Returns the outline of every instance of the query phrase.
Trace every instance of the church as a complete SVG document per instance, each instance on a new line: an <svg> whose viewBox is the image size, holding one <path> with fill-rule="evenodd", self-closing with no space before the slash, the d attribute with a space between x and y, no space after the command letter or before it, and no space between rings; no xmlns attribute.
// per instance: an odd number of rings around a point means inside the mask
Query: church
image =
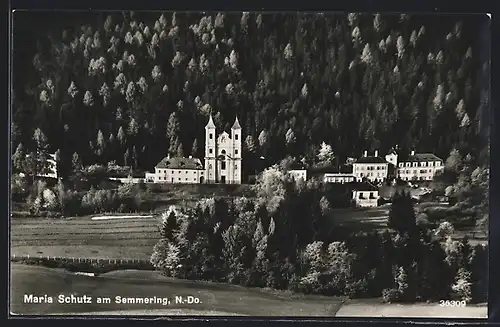
<svg viewBox="0 0 500 327"><path fill-rule="evenodd" d="M230 134L224 131L218 135L211 115L205 129L205 151L204 166L199 158L194 158L190 155L188 158L172 157L168 156L161 160L155 167L155 173L146 173L145 182L160 183L185 183L189 184L198 183L206 183L241 184L242 180L242 129L236 116L233 126L231 128Z"/></svg>
<svg viewBox="0 0 500 327"><path fill-rule="evenodd" d="M233 126L231 128L231 135L224 131L218 136L216 132L216 128L211 115L205 129L205 168L207 183L218 183L241 184L242 142L242 129L236 116Z"/></svg>

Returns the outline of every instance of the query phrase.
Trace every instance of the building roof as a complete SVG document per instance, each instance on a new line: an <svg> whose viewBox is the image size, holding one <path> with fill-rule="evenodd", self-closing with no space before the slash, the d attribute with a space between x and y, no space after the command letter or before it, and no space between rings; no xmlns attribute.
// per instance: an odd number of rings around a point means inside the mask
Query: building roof
<svg viewBox="0 0 500 327"><path fill-rule="evenodd" d="M160 161L154 168L169 169L183 169L202 170L204 169L200 159L196 158L188 158L174 157L172 158L166 157Z"/></svg>
<svg viewBox="0 0 500 327"><path fill-rule="evenodd" d="M420 162L437 161L441 161L443 160L432 153L417 153L413 155L410 155L406 158L400 161L403 162Z"/></svg>
<svg viewBox="0 0 500 327"><path fill-rule="evenodd" d="M205 127L206 129L210 128L214 128L215 129L216 127L213 121L212 115L210 114L209 120L206 126Z"/></svg>
<svg viewBox="0 0 500 327"><path fill-rule="evenodd" d="M238 118L236 117L235 121L232 127L232 129L241 129L241 127L239 123Z"/></svg>
<svg viewBox="0 0 500 327"><path fill-rule="evenodd" d="M369 156L365 157L362 157L358 159L357 160L354 164L380 164L387 163L385 159L384 159L379 156Z"/></svg>
<svg viewBox="0 0 500 327"><path fill-rule="evenodd" d="M353 182L355 183L350 183L351 186L354 191L378 191L378 188L370 183L368 182Z"/></svg>
<svg viewBox="0 0 500 327"><path fill-rule="evenodd" d="M353 173L353 169L351 165L343 165L339 166L327 165L318 165L316 166L315 166L310 169L311 173L328 173L347 174L351 174Z"/></svg>

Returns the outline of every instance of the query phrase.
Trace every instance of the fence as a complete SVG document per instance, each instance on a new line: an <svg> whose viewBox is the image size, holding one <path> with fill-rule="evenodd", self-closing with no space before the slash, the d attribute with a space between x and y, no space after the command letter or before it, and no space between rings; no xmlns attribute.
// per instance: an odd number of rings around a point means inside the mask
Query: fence
<svg viewBox="0 0 500 327"><path fill-rule="evenodd" d="M154 270L154 267L149 260L137 259L116 259L94 258L67 257L47 256L37 256L23 255L19 256L12 253L11 260L13 262L20 262L33 265L39 265L54 268L64 268L73 271L82 271L98 273L103 273L115 270L133 269L136 270Z"/></svg>

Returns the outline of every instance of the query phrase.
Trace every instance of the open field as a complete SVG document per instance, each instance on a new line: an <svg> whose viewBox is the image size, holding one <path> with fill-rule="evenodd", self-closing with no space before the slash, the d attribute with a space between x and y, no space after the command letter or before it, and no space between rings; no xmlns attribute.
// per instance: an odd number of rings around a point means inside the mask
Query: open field
<svg viewBox="0 0 500 327"><path fill-rule="evenodd" d="M93 220L88 216L84 217L57 219L45 218L15 218L11 220L11 253L16 255L72 257L119 259L141 259L148 260L159 237L160 216L151 217L103 220Z"/></svg>
<svg viewBox="0 0 500 327"><path fill-rule="evenodd" d="M65 315L212 315L235 316L316 316L367 317L426 317L443 318L486 317L487 309L485 305L462 308L445 308L435 304L413 304L409 305L389 304L381 304L379 300L360 300L344 303L339 297L331 297L289 294L288 292L272 292L261 289L251 289L238 286L206 282L185 281L166 278L153 271L117 271L93 277L72 274L60 269L55 269L19 264L12 264L11 285L12 283L11 312L16 314ZM193 296L199 298L201 303L195 304L180 303L176 304L174 299L167 307L161 304L124 304L115 302L115 296L128 297L158 297ZM57 300L58 294L81 296L86 295L92 297L92 304L59 304ZM54 297L54 303L48 304L23 303L24 294L45 295ZM97 304L97 297L111 297L111 303Z"/></svg>
<svg viewBox="0 0 500 327"><path fill-rule="evenodd" d="M152 314L199 314L203 312L209 314L287 316L334 316L341 303L341 299L318 296L311 296L291 295L284 293L271 293L258 289L250 289L238 286L213 283L184 281L164 278L155 272L131 272L131 276L125 277L128 273L124 270L118 274L111 273L102 275L98 277L91 277L71 274L63 270L17 264L13 264L11 278L11 312L18 314L54 314L71 313L76 314L100 312L104 314L126 310L128 314L135 314L145 312ZM191 296L198 297L201 303L196 304L176 303L172 301L168 308L160 303L156 304L130 304L114 303L115 296L128 297L160 297ZM86 295L92 297L94 301L90 304L59 304L57 300L58 294L81 296ZM31 294L41 296L45 294L54 297L54 303L48 304L23 303L24 294ZM105 304L98 304L95 297L111 297L113 302Z"/></svg>
<svg viewBox="0 0 500 327"><path fill-rule="evenodd" d="M11 223L11 253L17 256L45 256L120 259L139 259L148 260L159 237L160 215L150 215L143 217L130 217L125 219L93 220L91 216L71 218L12 218ZM389 205L385 205L377 208L361 209L341 209L332 211L332 220L336 225L353 226L360 230L382 230L386 228ZM476 235L483 237L474 238L475 234L471 231L456 231L454 237L462 237L466 234L469 235L472 244L483 243L487 242L483 235Z"/></svg>

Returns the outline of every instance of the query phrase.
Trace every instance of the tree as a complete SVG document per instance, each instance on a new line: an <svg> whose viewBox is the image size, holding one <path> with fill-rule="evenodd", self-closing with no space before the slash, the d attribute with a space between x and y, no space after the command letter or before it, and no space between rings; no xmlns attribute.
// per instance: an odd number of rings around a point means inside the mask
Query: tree
<svg viewBox="0 0 500 327"><path fill-rule="evenodd" d="M454 172L458 173L462 165L462 158L460 153L457 149L453 149L450 153L448 158L446 160L445 164L445 168L453 172Z"/></svg>
<svg viewBox="0 0 500 327"><path fill-rule="evenodd" d="M462 301L464 301L467 303L471 301L471 297L472 293L471 290L471 284L470 280L471 276L470 272L463 268L460 268L457 273L456 277L455 282L452 286L452 290L456 293L457 297Z"/></svg>
<svg viewBox="0 0 500 327"><path fill-rule="evenodd" d="M396 192L393 197L391 206L389 212L388 223L388 227L396 231L401 234L406 234L414 232L416 227L416 218L413 205L412 200L409 194L403 192L402 194Z"/></svg>
<svg viewBox="0 0 500 327"><path fill-rule="evenodd" d="M82 163L78 154L78 153L74 152L72 156L72 166L73 172L80 172L82 168L83 168Z"/></svg>
<svg viewBox="0 0 500 327"><path fill-rule="evenodd" d="M445 238L449 236L454 233L454 228L452 224L450 222L446 221L445 221L441 223L435 231L435 235L440 237L441 238Z"/></svg>
<svg viewBox="0 0 500 327"><path fill-rule="evenodd" d="M97 154L100 158L103 154L105 149L106 143L104 139L104 136L101 130L99 130L97 136L97 144L96 142L97 148Z"/></svg>
<svg viewBox="0 0 500 327"><path fill-rule="evenodd" d="M320 207L323 215L325 215L325 216L329 214L332 208L331 209L331 205L328 199L324 196L320 198Z"/></svg>
<svg viewBox="0 0 500 327"><path fill-rule="evenodd" d="M296 142L296 138L295 133L291 130L293 129L288 129L286 133L285 137L287 144L288 145L292 145Z"/></svg>
<svg viewBox="0 0 500 327"><path fill-rule="evenodd" d="M193 142L191 153L193 156L197 156L198 152L198 142L196 138L195 138Z"/></svg>
<svg viewBox="0 0 500 327"><path fill-rule="evenodd" d="M118 140L123 148L124 144L125 146L126 140L126 135L122 126L120 126L117 135Z"/></svg>
<svg viewBox="0 0 500 327"><path fill-rule="evenodd" d="M247 135L247 137L245 139L245 146L247 151L251 153L255 153L255 143L252 136L251 135Z"/></svg>
<svg viewBox="0 0 500 327"><path fill-rule="evenodd" d="M12 157L13 163L13 167L20 172L24 172L26 167L26 153L22 144L21 142L17 147L15 152Z"/></svg>
<svg viewBox="0 0 500 327"><path fill-rule="evenodd" d="M320 148L318 155L318 159L321 163L330 164L332 163L335 157L333 152L332 147L324 142L322 142Z"/></svg>
<svg viewBox="0 0 500 327"><path fill-rule="evenodd" d="M160 234L163 239L167 239L170 242L174 242L175 238L175 234L178 232L180 225L177 220L177 217L175 211L176 210L170 209L169 210L163 213L162 216L162 227L160 231Z"/></svg>
<svg viewBox="0 0 500 327"><path fill-rule="evenodd" d="M35 166L33 177L39 174L46 174L50 172L50 164L48 160L49 159L48 146L48 142L47 138L41 129L37 128L34 133L33 138L36 147L33 155Z"/></svg>

